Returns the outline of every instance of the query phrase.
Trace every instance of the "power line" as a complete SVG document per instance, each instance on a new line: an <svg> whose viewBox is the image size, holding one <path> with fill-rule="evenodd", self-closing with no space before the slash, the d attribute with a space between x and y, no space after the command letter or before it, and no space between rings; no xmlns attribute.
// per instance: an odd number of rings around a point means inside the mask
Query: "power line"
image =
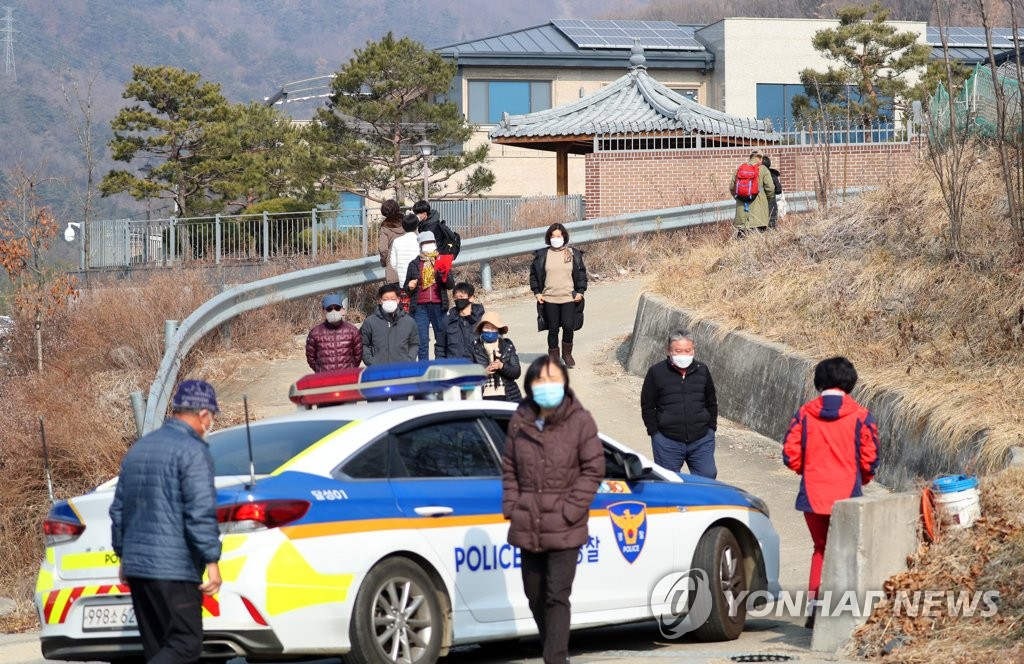
<svg viewBox="0 0 1024 664"><path fill-rule="evenodd" d="M5 15L3 19L3 37L1 40L5 45L5 54L4 73L7 78L14 80L16 79L16 69L14 55L14 35L15 31L13 28L13 8L9 7L4 7Z"/></svg>

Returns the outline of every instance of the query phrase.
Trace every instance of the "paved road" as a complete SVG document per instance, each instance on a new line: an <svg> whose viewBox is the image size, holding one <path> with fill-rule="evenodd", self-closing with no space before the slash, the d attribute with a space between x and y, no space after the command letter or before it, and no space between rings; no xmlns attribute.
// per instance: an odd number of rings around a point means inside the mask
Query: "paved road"
<svg viewBox="0 0 1024 664"><path fill-rule="evenodd" d="M571 372L571 384L586 407L592 412L602 431L650 457L651 451L639 412L640 377L629 376L622 368L626 342L631 332L642 282L633 279L592 285L588 293L587 324L577 335L574 354L579 366ZM768 618L750 620L740 640L722 644L703 644L688 640L664 641L653 623L583 631L572 636L572 657L575 662L636 663L652 658L692 662L730 662L732 656L765 653L788 655L801 662L837 661L809 652L810 633L802 627L802 619ZM716 456L720 479L744 488L766 499L782 542L780 580L783 588L797 590L805 588L811 545L801 514L792 509L799 479L781 465L779 444L731 422L721 421ZM222 401L238 399L246 392L256 416L265 417L293 409L287 398L287 386L307 370L297 338L293 357L246 369L242 375L218 391ZM546 351L546 335L535 332L536 308L530 296L486 300L483 304L500 312L525 364ZM526 640L499 649L474 647L458 648L445 662L465 664L508 662L536 663L540 661L535 641ZM7 664L42 664L35 635L0 636L0 662Z"/></svg>

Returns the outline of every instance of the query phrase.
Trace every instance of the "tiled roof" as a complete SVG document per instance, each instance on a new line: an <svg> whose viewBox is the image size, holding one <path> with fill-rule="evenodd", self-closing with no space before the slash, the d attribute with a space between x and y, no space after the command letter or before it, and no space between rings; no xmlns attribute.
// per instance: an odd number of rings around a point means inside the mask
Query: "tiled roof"
<svg viewBox="0 0 1024 664"><path fill-rule="evenodd" d="M773 138L771 126L767 122L730 115L701 105L671 90L652 78L643 65L643 58L634 56L635 66L625 75L599 91L570 104L523 115L504 115L500 123L491 130L490 139L602 135L643 132L678 131L735 138L769 140Z"/></svg>

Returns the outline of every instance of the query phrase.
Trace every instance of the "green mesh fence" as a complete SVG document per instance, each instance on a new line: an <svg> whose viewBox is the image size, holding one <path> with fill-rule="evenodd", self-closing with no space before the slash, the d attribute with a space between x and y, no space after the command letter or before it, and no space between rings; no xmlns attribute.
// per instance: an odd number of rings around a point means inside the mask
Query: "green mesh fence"
<svg viewBox="0 0 1024 664"><path fill-rule="evenodd" d="M957 130L967 130L988 137L995 137L998 133L996 87L997 81L1003 93L1006 107L1005 132L1009 137L1021 131L1020 82L997 69L995 78L990 67L986 65L978 65L966 81L954 101ZM930 138L941 141L950 126L949 115L949 94L941 83L930 101L931 128Z"/></svg>

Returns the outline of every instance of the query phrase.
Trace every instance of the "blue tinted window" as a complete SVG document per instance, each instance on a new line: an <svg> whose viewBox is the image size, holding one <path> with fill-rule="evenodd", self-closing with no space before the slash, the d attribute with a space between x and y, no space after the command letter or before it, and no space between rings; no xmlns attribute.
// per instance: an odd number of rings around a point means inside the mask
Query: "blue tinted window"
<svg viewBox="0 0 1024 664"><path fill-rule="evenodd" d="M783 84L757 84L756 91L756 114L758 118L768 118L774 120L779 120L786 117L788 109L785 104L785 89L787 86Z"/></svg>
<svg viewBox="0 0 1024 664"><path fill-rule="evenodd" d="M470 122L477 124L495 124L501 121L503 112L513 115L528 113L551 108L551 81L469 81L468 86L468 111L467 116Z"/></svg>
<svg viewBox="0 0 1024 664"><path fill-rule="evenodd" d="M489 99L488 122L493 124L501 121L503 111L512 115L530 113L530 82L508 81L495 81L490 83L489 92Z"/></svg>

